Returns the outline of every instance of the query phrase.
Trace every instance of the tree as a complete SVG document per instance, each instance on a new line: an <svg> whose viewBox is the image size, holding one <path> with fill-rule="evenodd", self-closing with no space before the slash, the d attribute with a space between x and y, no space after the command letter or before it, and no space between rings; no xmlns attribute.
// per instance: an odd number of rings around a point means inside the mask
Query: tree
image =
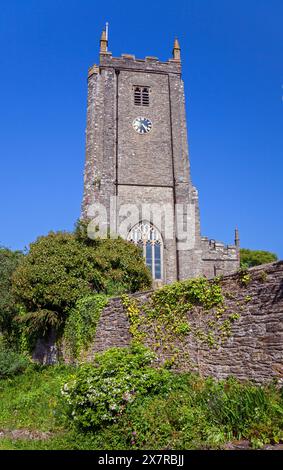
<svg viewBox="0 0 283 470"><path fill-rule="evenodd" d="M17 299L25 307L25 313L18 319L27 325L29 332L44 335L53 327L58 331L63 327L68 313L75 305L77 300L94 292L98 293L103 292L110 295L141 290L151 285L151 277L138 248L132 244L120 239L95 240L94 244L87 244L75 234L63 232L53 233L40 237L30 245L30 251L24 258L13 275L13 292Z"/></svg>
<svg viewBox="0 0 283 470"><path fill-rule="evenodd" d="M18 265L23 256L22 252L16 251L12 251L6 248L0 248L0 332L5 335L6 339L11 339L13 328L13 320L18 312L14 296L12 292L12 277L13 273Z"/></svg>
<svg viewBox="0 0 283 470"><path fill-rule="evenodd" d="M244 249L240 249L240 259L241 267L246 268L247 268L277 261L278 259L277 255L268 251L256 250Z"/></svg>

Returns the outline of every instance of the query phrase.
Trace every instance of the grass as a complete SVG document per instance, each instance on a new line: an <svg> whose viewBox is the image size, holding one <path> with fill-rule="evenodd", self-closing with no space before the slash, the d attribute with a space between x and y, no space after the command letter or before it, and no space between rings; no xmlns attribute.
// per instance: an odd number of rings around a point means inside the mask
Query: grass
<svg viewBox="0 0 283 470"><path fill-rule="evenodd" d="M60 387L70 374L70 367L62 366L57 366L53 367L30 367L25 373L9 379L0 380L0 429L24 429L43 431L56 431L61 428L57 423L56 410L58 401L60 397Z"/></svg>
<svg viewBox="0 0 283 470"><path fill-rule="evenodd" d="M0 379L0 430L15 430L24 429L36 432L51 432L50 438L44 440L26 439L0 438L0 450L16 449L46 450L57 449L96 449L100 450L145 449L215 449L222 448L226 442L236 439L248 439L256 449L267 443L276 443L283 440L283 392L277 386L261 387L250 384L240 384L234 379L218 382L189 374L172 375L168 385L160 392L136 399L128 408L116 423L98 429L94 432L83 433L70 429L62 418L60 408L60 389L73 371L72 366L58 366L40 367L28 367L26 372L11 379Z"/></svg>

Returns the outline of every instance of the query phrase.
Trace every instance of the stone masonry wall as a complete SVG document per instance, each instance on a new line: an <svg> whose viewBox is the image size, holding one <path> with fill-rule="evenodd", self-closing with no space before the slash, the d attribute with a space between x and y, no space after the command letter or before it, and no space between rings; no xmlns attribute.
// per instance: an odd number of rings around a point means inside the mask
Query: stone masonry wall
<svg viewBox="0 0 283 470"><path fill-rule="evenodd" d="M166 220L173 228L172 236L166 238L163 229L157 226L161 233L164 243L163 272L163 283L170 283L176 280L195 276L201 273L201 243L197 191L193 188L190 178L185 110L184 84L181 78L181 64L177 61L171 60L163 62L151 57L141 60L129 55L116 58L109 53L101 53L99 66L90 67L88 79L88 96L84 193L82 208L82 217L95 216L87 211L96 202L101 204L106 208L109 220L111 214L110 197L119 196L115 207L118 215L121 205L133 203L141 213L141 204L170 205L171 210L166 210ZM190 232L190 247L181 248L176 231L175 204L192 204L194 211L187 228ZM149 106L145 107L134 105L134 86L149 86L150 94ZM151 133L142 135L137 134L132 127L133 120L139 116L145 116L153 122ZM105 216L104 225L100 220L100 228L109 224ZM124 212L116 222L118 227L121 218L125 218ZM111 227L112 232L116 230L115 223ZM136 222L146 218L139 218Z"/></svg>
<svg viewBox="0 0 283 470"><path fill-rule="evenodd" d="M202 251L202 274L208 278L212 278L215 276L230 274L237 271L240 266L240 262L239 249L234 245L228 245L226 246L222 243L214 240L210 240L206 237L202 237L201 241Z"/></svg>
<svg viewBox="0 0 283 470"><path fill-rule="evenodd" d="M219 246L216 250L208 243L201 239L200 220L197 189L192 186L190 174L184 87L181 74L181 63L177 60L160 61L152 56L137 60L134 55L124 54L120 57L113 57L111 52L100 52L100 63L89 68L86 140L86 154L82 211L82 218L95 217L94 203L101 203L106 210L99 226L114 233L125 218L126 204L134 204L140 216L135 223L146 219L141 212L141 204L154 204L164 208L163 203L172 208L166 211L166 220L173 228L172 236L168 237L161 228L157 226L163 238L164 248L162 280L168 284L178 279L182 280L200 275L212 277L216 274L228 274L235 271L239 264L239 255L235 246L231 246L227 252ZM145 116L152 121L152 129L148 134L140 135L135 132L132 125L134 119L139 116ZM149 106L137 106L134 101L134 89L137 86L149 88ZM183 219L188 234L189 242L180 229L176 231L177 221L177 208L180 204L184 208ZM113 206L110 201L114 196L118 197ZM118 215L122 205L124 208L122 215ZM133 227L129 222L128 231Z"/></svg>
<svg viewBox="0 0 283 470"><path fill-rule="evenodd" d="M283 261L250 269L249 273L251 278L247 285L242 284L238 273L224 277L222 283L222 289L226 296L227 314L238 313L241 317L232 324L232 333L225 343L216 349L210 348L205 344L190 335L182 346L176 342L176 346L181 347L183 356L181 369L198 371L202 376L213 376L219 379L232 375L241 380L251 379L258 383L268 382L275 377L283 380ZM101 316L93 346L89 350L88 357L90 361L95 352L103 351L111 347L120 347L129 345L131 340L128 320L120 299L116 298L111 300ZM197 325L200 329L205 323L205 312L199 307L192 313L188 313L188 320L192 326ZM137 294L133 296L141 304L149 299L151 292ZM161 362L167 358L166 354L161 353L159 358Z"/></svg>

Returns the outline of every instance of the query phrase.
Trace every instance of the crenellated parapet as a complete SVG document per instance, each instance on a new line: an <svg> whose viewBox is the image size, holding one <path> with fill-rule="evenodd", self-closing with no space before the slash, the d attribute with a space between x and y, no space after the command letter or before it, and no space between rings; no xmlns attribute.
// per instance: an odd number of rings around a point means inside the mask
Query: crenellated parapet
<svg viewBox="0 0 283 470"><path fill-rule="evenodd" d="M181 63L175 59L170 59L167 61L159 61L157 57L148 56L143 59L137 59L134 55L128 54L123 54L119 57L113 57L109 51L104 53L100 53L100 60L99 65L95 64L89 68L89 77L94 73L99 73L103 68L107 67L112 67L117 70L132 70L138 73L138 71L151 73L152 72L162 74L174 74L181 75Z"/></svg>
<svg viewBox="0 0 283 470"><path fill-rule="evenodd" d="M188 144L184 85L181 74L181 49L177 37L174 42L171 58L163 62L151 54L141 59L130 53L124 53L115 58L108 48L108 24L100 37L99 63L90 67L88 73L88 93L86 139L86 153L82 218L94 217L98 206L104 210L98 226L106 232L118 234L127 239L133 228L149 220L161 234L161 254L149 240L144 256L155 280L167 284L192 277L205 276L210 278L219 274L227 274L239 269L239 233L235 234L235 245L225 245L216 241L201 237L198 191L193 185L190 172L190 161ZM131 219L125 230L124 223L129 205L136 220Z"/></svg>
<svg viewBox="0 0 283 470"><path fill-rule="evenodd" d="M207 237L202 237L201 239L203 272L205 276L210 278L219 275L223 275L231 273L235 271L239 268L239 247L235 245L226 245L223 243Z"/></svg>

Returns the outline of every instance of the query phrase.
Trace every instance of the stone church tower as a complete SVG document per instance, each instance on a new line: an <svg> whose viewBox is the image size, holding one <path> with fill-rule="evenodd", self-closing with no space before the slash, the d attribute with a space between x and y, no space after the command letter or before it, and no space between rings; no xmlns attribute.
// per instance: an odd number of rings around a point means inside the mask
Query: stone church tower
<svg viewBox="0 0 283 470"><path fill-rule="evenodd" d="M235 245L228 246L201 236L197 189L192 184L190 175L185 108L184 86L181 76L181 58L178 40L174 42L173 57L166 62L161 62L155 57L147 57L142 60L128 54L115 58L108 50L107 31L103 31L100 42L100 63L91 67L88 74L88 97L86 143L86 155L82 217L91 219L96 217L101 208L103 215L98 226L103 225L111 234L118 233L127 239L141 246L146 261L157 283L167 283L201 275L210 277L235 271L239 265L239 238L236 232Z"/></svg>

